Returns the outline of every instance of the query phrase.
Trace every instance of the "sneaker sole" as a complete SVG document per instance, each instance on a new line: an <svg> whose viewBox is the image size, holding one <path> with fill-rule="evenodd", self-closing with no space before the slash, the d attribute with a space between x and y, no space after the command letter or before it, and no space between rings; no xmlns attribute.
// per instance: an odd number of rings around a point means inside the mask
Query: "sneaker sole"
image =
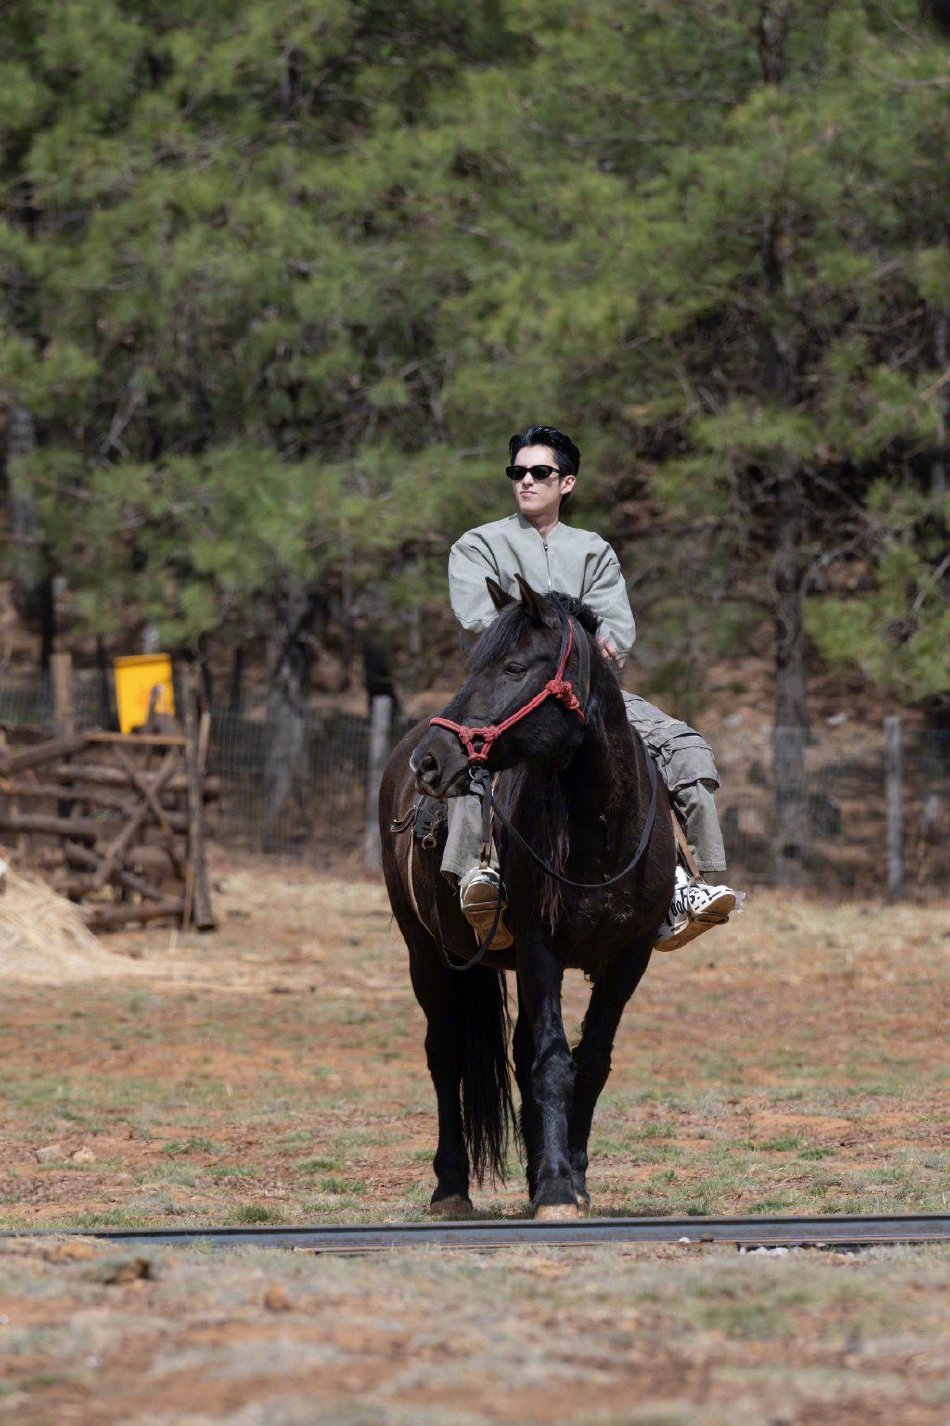
<svg viewBox="0 0 950 1426"><path fill-rule="evenodd" d="M727 891L712 899L705 905L701 912L695 914L688 912L691 922L698 922L710 924L723 924L735 909L737 902L736 895L731 891Z"/></svg>
<svg viewBox="0 0 950 1426"><path fill-rule="evenodd" d="M497 891L490 884L476 883L467 888L461 909L465 918L476 933L480 945L486 935L490 934L498 905ZM503 905L494 934L486 949L491 950L503 950L513 945L514 937L504 921L506 907Z"/></svg>
<svg viewBox="0 0 950 1426"><path fill-rule="evenodd" d="M678 951L681 945L685 945L694 940L705 931L712 931L713 923L705 924L700 921L692 921L681 930L670 936L669 934L666 940L653 942L653 951Z"/></svg>
<svg viewBox="0 0 950 1426"><path fill-rule="evenodd" d="M653 945L656 951L671 951L679 948L715 926L726 924L737 903L735 895L730 892L715 898L704 910L702 914L691 918L682 930Z"/></svg>

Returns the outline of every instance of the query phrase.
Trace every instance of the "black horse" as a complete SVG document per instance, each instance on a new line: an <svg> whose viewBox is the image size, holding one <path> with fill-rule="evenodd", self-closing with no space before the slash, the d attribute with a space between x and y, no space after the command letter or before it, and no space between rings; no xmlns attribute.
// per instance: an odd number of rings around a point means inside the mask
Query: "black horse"
<svg viewBox="0 0 950 1426"><path fill-rule="evenodd" d="M422 721L397 746L383 776L380 805L384 871L392 908L409 950L412 986L427 1019L426 1055L437 1097L439 1129L432 1211L456 1217L471 1211L469 1176L503 1178L511 1135L516 1131L509 1075L506 970L516 973L519 1005L512 1043L529 1191L537 1217L568 1217L588 1210L587 1147L595 1105L609 1074L613 1042L624 1007L644 974L656 932L672 896L675 850L668 800L627 720L617 680L596 645L597 619L586 606L564 594L541 596L520 580L520 602L487 581L499 614L470 654L471 676L434 725ZM478 958L474 934L460 913L457 892L440 873L438 838L414 836L411 813L421 793L447 800L469 790L471 768L485 766L494 778L494 801L510 826L499 837L514 945ZM562 1024L561 985L565 967L583 970L593 986L579 1044L570 1051Z"/></svg>

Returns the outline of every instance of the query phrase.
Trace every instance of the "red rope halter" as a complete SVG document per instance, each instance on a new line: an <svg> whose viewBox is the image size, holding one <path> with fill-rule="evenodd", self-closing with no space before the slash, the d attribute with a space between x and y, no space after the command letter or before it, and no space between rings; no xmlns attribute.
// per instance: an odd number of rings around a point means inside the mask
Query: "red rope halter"
<svg viewBox="0 0 950 1426"><path fill-rule="evenodd" d="M570 681L563 677L574 642L573 621L568 619L556 673L533 698L501 723L478 728L459 724L439 716L430 719L429 727L443 727L457 735L465 749L470 766L485 765L493 743L506 731L533 711L550 696L564 705L567 710L576 714L581 722L585 723L585 713ZM475 738L481 739L479 748L475 747Z"/></svg>

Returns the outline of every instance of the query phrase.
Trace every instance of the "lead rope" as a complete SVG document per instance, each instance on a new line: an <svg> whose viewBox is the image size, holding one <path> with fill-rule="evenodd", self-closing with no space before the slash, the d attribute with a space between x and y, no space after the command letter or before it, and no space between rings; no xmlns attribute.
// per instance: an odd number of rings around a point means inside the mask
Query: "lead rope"
<svg viewBox="0 0 950 1426"><path fill-rule="evenodd" d="M493 939L501 918L501 898L497 899L492 923L483 941L479 944L473 957L460 963L452 960L445 945L438 914L437 901L437 885L433 884L432 912L442 959L446 967L459 972L465 972L479 965L483 959ZM483 866L489 864L491 853L491 823L493 804L491 778L486 769L473 767L469 773L473 789L481 787L482 810L480 859ZM503 880L500 866L498 879Z"/></svg>
<svg viewBox="0 0 950 1426"><path fill-rule="evenodd" d="M479 944L473 957L460 963L452 960L445 943L437 904L438 886L437 875L430 887L431 926L427 924L422 916L416 895L412 867L415 846L414 839L410 837L408 843L406 874L407 889L414 913L421 926L437 941L442 961L449 969L461 972L471 969L480 964L496 932L501 916L501 904L498 900L493 921L485 940ZM488 827L488 858L490 859L491 786L489 774L483 773L487 785L487 797L483 792L482 835L484 847L486 827ZM389 832L394 835L405 833L413 826L418 809L418 800L403 816L389 823ZM474 768L472 778L474 784L479 774ZM423 866L428 860L423 858Z"/></svg>

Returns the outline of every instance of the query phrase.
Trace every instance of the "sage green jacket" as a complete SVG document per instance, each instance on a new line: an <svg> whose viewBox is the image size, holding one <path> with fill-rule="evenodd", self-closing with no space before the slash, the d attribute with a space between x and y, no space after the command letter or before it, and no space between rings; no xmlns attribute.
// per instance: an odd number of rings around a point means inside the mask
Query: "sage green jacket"
<svg viewBox="0 0 950 1426"><path fill-rule="evenodd" d="M486 587L486 576L490 576L507 592L518 596L515 574L521 574L532 588L543 594L558 590L582 599L600 619L600 630L625 658L635 641L635 624L619 562L612 548L596 533L558 523L545 540L520 513L469 530L451 548L448 571L450 598L455 617L464 630L479 634L493 621L497 613Z"/></svg>

